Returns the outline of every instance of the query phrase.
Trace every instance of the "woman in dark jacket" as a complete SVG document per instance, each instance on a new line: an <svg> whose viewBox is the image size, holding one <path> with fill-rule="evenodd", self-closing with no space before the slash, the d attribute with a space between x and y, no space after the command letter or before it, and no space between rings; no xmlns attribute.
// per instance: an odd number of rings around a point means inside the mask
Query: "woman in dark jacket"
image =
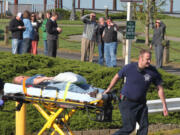
<svg viewBox="0 0 180 135"><path fill-rule="evenodd" d="M164 23L162 21L158 20L156 20L155 27L154 26L154 31L151 45L150 46L151 50L153 45L155 49L156 65L157 68L162 68L163 58L163 52L164 46L163 48L162 41L163 41L166 27Z"/></svg>
<svg viewBox="0 0 180 135"><path fill-rule="evenodd" d="M40 24L40 22L39 24L36 18L36 14L34 13L32 13L31 16L31 23L33 27L32 39L31 48L31 53L35 55L37 54L37 48L39 39L39 35L38 31Z"/></svg>

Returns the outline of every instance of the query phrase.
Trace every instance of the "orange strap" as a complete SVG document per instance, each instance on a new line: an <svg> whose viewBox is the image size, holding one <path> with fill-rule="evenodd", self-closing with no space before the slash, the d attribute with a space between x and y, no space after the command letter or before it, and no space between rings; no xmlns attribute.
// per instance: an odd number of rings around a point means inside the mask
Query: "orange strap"
<svg viewBox="0 0 180 135"><path fill-rule="evenodd" d="M23 81L23 90L25 95L27 95L27 94L26 81L27 78L24 78Z"/></svg>

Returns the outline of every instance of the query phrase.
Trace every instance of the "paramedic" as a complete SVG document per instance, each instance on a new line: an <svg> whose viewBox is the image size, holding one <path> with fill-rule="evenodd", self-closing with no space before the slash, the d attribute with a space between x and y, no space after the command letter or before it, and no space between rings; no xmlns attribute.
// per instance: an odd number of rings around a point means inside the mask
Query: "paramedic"
<svg viewBox="0 0 180 135"><path fill-rule="evenodd" d="M122 78L126 77L126 81L121 91L119 103L119 108L122 115L122 117L123 127L113 135L128 135L134 130L136 125L136 120L140 126L140 128L137 132L138 135L147 135L148 133L148 109L146 103L146 94L149 87L151 83L152 83L157 86L159 96L162 101L163 108L163 112L164 116L168 115L167 105L166 104L164 92L162 84L162 80L160 75L156 69L156 68L150 65L151 59L151 52L147 50L141 50L139 55L139 59L137 63L132 63L125 66L115 75L107 89L104 93L106 93L110 92L113 87L117 82L120 78Z"/></svg>
<svg viewBox="0 0 180 135"><path fill-rule="evenodd" d="M25 83L26 81L26 84L30 84L31 85L32 84L37 85L35 84L39 84L45 81L53 79L53 77L47 77L40 74L38 74L31 77L29 76L18 76L13 79L13 83L20 84L22 84L24 79L26 79Z"/></svg>

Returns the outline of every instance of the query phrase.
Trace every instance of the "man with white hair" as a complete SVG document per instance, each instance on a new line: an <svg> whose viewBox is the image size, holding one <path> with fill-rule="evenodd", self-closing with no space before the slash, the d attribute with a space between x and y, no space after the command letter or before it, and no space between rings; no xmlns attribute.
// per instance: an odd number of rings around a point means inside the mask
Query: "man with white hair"
<svg viewBox="0 0 180 135"><path fill-rule="evenodd" d="M19 12L16 16L15 18L14 18L10 21L9 28L12 33L12 53L15 54L21 54L22 52L22 46L23 32L25 29L23 21L21 19L22 13Z"/></svg>
<svg viewBox="0 0 180 135"><path fill-rule="evenodd" d="M90 13L92 14L88 14L81 17L81 19L84 24L84 29L82 37L81 48L81 61L87 61L92 62L93 60L93 56L95 45L96 40L96 36L97 26L98 28L96 21L96 14L94 13Z"/></svg>

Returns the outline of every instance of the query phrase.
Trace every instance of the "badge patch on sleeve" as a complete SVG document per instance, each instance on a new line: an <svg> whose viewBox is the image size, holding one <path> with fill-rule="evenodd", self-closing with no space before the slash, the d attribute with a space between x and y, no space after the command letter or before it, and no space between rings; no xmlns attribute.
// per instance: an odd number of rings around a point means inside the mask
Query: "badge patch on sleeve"
<svg viewBox="0 0 180 135"><path fill-rule="evenodd" d="M145 74L144 77L145 81L150 81L151 77L149 74Z"/></svg>

